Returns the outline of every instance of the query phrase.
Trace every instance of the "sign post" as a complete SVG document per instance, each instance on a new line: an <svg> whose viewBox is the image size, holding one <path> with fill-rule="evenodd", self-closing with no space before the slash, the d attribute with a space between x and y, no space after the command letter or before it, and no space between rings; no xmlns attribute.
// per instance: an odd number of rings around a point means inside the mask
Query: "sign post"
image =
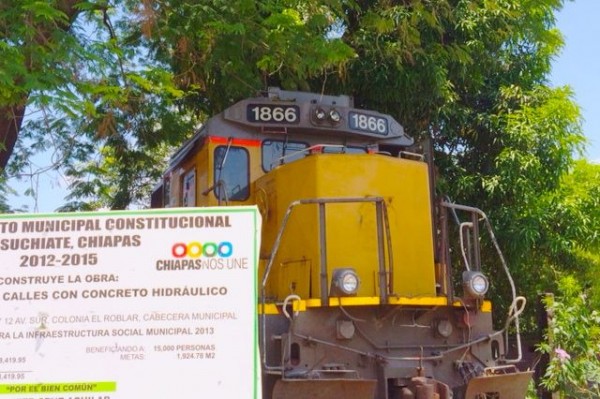
<svg viewBox="0 0 600 399"><path fill-rule="evenodd" d="M256 207L227 207L223 208L164 209L153 211L0 216L0 397L24 399L47 399L214 398L258 398L260 386L258 382L256 296L260 224L260 218Z"/></svg>

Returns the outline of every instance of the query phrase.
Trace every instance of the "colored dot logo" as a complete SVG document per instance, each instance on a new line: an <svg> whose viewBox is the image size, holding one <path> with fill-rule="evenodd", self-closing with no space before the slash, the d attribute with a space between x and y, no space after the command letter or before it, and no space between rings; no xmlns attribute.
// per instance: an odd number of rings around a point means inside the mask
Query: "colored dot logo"
<svg viewBox="0 0 600 399"><path fill-rule="evenodd" d="M206 257L209 258L218 257L225 258L230 257L233 253L233 246L230 242L226 241L218 243L212 242L207 242L203 243L196 241L188 243L175 243L170 250L174 258L183 258L187 257L192 258Z"/></svg>

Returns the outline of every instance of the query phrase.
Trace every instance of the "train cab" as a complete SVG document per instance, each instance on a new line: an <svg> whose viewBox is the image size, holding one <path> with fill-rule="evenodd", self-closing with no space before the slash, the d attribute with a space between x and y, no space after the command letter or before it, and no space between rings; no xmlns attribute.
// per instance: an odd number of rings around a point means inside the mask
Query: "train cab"
<svg viewBox="0 0 600 399"><path fill-rule="evenodd" d="M236 205L254 204L251 186L257 179L279 166L290 163L316 153L336 154L371 154L378 151L382 140L392 146L406 146L413 143L412 139L405 135L401 126L389 116L372 112L368 113L350 112L353 100L347 96L330 96L270 89L268 96L241 101L205 123L203 127L172 156L170 166L161 182L152 195L152 207ZM348 114L349 120L342 120L342 113Z"/></svg>

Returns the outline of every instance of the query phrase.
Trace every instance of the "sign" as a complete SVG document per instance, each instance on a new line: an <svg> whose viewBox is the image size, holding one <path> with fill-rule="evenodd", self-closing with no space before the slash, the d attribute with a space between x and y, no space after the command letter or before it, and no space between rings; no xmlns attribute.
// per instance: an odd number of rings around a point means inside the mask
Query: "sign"
<svg viewBox="0 0 600 399"><path fill-rule="evenodd" d="M256 299L260 220L256 207L227 207L223 208L189 208L127 212L0 216L0 397L24 399L61 399L202 398L259 398Z"/></svg>

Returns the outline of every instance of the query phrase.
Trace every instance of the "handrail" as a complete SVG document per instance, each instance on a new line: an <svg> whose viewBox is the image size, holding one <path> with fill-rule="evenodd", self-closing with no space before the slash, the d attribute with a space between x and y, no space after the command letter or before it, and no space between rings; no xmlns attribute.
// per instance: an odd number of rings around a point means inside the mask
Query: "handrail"
<svg viewBox="0 0 600 399"><path fill-rule="evenodd" d="M371 202L383 204L383 209L385 209L385 200L381 197L334 197L330 198L308 199L297 200L290 203L282 221L281 227L275 240L271 253L269 257L269 261L266 267L261 284L263 289L266 287L266 283L275 258L275 254L279 251L279 247L281 243L281 239L283 235L291 213L295 207L300 205L315 204L338 203L356 203ZM389 225L386 225L387 234L389 237ZM384 259L380 259L380 263L381 265ZM381 239L378 236L378 241ZM387 216L387 209L385 213Z"/></svg>
<svg viewBox="0 0 600 399"><path fill-rule="evenodd" d="M291 158L297 155L302 153L306 153L310 152L314 150L326 148L338 148L343 149L347 147L346 145L330 144L316 144L293 152L282 156L272 161L269 166L272 168L275 165L284 163L287 158Z"/></svg>
<svg viewBox="0 0 600 399"><path fill-rule="evenodd" d="M391 282L388 286L388 274L385 263L385 245L383 241L383 236L387 236L389 270L393 270L393 257L391 243L389 223L387 219L387 210L384 199L380 197L330 197L332 198L302 199L291 202L285 213L278 233L276 237L262 278L260 304L263 311L261 315L261 331L263 348L266 348L266 315L264 311L266 302L266 286L277 254L280 248L282 238L293 210L300 205L318 204L319 208L319 237L321 248L320 267L321 281L320 279L321 301L323 306L328 305L328 281L326 257L325 205L335 203L375 203L377 218L378 266L380 301L383 304L388 302L388 292L392 287ZM262 361L265 371L283 372L282 367L267 365L266 350L263 350Z"/></svg>
<svg viewBox="0 0 600 399"><path fill-rule="evenodd" d="M500 332L505 332L508 338L508 327L511 322L514 322L515 328L515 334L517 341L517 357L513 359L504 359L508 363L518 363L522 358L522 354L520 330L519 316L522 312L524 305L519 309L516 308L518 303L523 301L524 297L517 297L515 284L502 252L500 248L487 215L481 210L474 207L452 203L447 201L442 201L441 205L449 209L463 211L471 213L472 219L473 227L477 226L478 221L477 214L483 220L489 235L495 248L508 280L511 288L512 300L505 326ZM478 269L480 266L480 256L478 244L478 230L474 230L474 240L477 244L477 248L473 249L476 253L474 262ZM508 347L508 339L505 340L505 350L507 353ZM455 216L456 220L461 224L456 215Z"/></svg>

